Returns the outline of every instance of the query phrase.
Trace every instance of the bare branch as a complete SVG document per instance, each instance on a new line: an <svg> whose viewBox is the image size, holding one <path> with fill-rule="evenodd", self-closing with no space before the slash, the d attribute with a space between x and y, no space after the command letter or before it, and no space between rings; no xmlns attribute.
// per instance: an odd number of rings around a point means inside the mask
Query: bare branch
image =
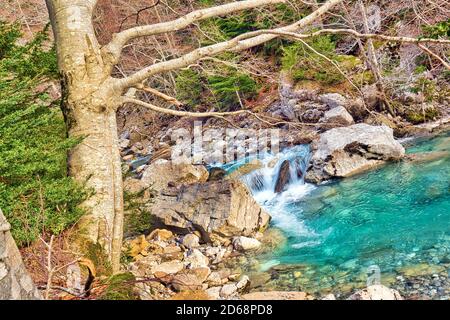
<svg viewBox="0 0 450 320"><path fill-rule="evenodd" d="M428 48L422 45L423 44L418 44L418 47L436 59L448 70L450 70L450 64L448 63L444 60L437 54L432 51Z"/></svg>
<svg viewBox="0 0 450 320"><path fill-rule="evenodd" d="M137 89L138 89L151 94L164 100L168 102L177 106L182 106L183 104L175 98L171 96L170 96L150 87L138 86Z"/></svg>
<svg viewBox="0 0 450 320"><path fill-rule="evenodd" d="M258 120L270 126L276 126L282 124L287 124L300 127L304 125L309 126L316 126L320 124L314 123L293 122L281 121L277 118L261 115L261 116L249 110L241 110L230 112L194 112L173 110L159 107L149 103L143 102L143 101L128 97L122 97L122 103L129 103L144 107L150 110L161 113L175 116L188 117L198 118L215 117L227 121L224 117L229 116L234 116L243 114L247 114L254 117ZM270 119L278 121L276 122L271 122L267 120L263 119L263 116ZM334 123L328 123L331 124L338 124Z"/></svg>
<svg viewBox="0 0 450 320"><path fill-rule="evenodd" d="M416 38L397 36L389 36L378 34L363 34L351 29L324 29L313 33L307 34L301 34L293 32L289 32L276 30L260 30L255 32L263 34L265 33L278 35L300 40L309 38L325 34L347 34L355 37L361 39L376 39L384 41L403 43L409 43L417 45L420 49L436 59L446 68L450 71L450 64L448 63L438 55L426 47L421 44L427 43L436 44L443 44L450 45L450 40L443 39L423 38Z"/></svg>
<svg viewBox="0 0 450 320"><path fill-rule="evenodd" d="M194 11L173 21L163 22L151 25L139 26L125 30L117 34L113 35L113 40L102 49L102 53L104 56L111 55L113 65L117 62L120 56L121 51L124 45L129 41L135 38L140 37L154 35L162 33L176 31L184 28L195 22L205 19L257 7L270 4L284 3L287 0L247 0L243 1L238 1L218 6Z"/></svg>
<svg viewBox="0 0 450 320"><path fill-rule="evenodd" d="M364 39L375 39L392 42L404 43L419 44L423 43L442 44L450 44L450 40L444 39L422 38L415 38L399 36L390 36L379 34L363 34L351 29L323 29L316 32L311 33L307 34L302 34L294 32L289 32L277 30L263 30L255 31L255 33L262 34L272 34L291 37L298 39L305 39L314 37L326 34L345 34L353 36L357 38Z"/></svg>
<svg viewBox="0 0 450 320"><path fill-rule="evenodd" d="M263 43L277 37L276 32L284 32L295 31L314 22L315 19L324 14L335 5L344 0L329 0L318 9L309 15L295 23L285 27L278 28L271 30L274 34L265 34L258 31L246 33L227 41L221 42L208 46L196 49L178 58L154 64L143 69L125 78L117 79L115 84L118 90L124 91L128 88L137 84L158 73L165 72L185 67L207 56L212 56L225 51L231 50L235 51L244 50Z"/></svg>
<svg viewBox="0 0 450 320"><path fill-rule="evenodd" d="M160 1L161 0L156 0L152 5L148 6L145 7L136 11L136 13L131 14L124 18L120 24L119 29L120 32L122 29L123 24L131 17L136 16L135 20L135 24L138 24L139 22L139 17L141 13L158 5Z"/></svg>
<svg viewBox="0 0 450 320"><path fill-rule="evenodd" d="M327 0L321 7L302 19L297 22L287 26L281 28L273 29L273 31L286 32L297 32L302 28L311 24L324 14L326 13L335 6L344 0ZM235 49L237 51L244 50L253 47L271 40L277 37L276 33L270 34L266 32L257 31L248 33L247 40L241 41Z"/></svg>
<svg viewBox="0 0 450 320"><path fill-rule="evenodd" d="M156 112L167 114L175 116L193 117L197 118L212 117L217 117L221 118L224 116L231 116L238 115L250 112L246 110L242 110L230 112L194 112L174 110L160 107L154 105L149 103L144 102L140 100L127 97L123 97L122 100L123 103L130 103L141 106Z"/></svg>

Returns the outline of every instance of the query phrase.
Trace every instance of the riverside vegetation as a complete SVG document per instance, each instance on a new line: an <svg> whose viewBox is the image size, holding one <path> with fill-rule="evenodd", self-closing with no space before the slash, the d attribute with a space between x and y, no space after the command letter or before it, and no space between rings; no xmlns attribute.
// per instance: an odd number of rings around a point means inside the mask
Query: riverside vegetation
<svg viewBox="0 0 450 320"><path fill-rule="evenodd" d="M231 1L195 1L189 10L181 1L161 2L143 10L141 1L133 1L127 10L114 0L81 10L80 38L70 39L60 23L51 35L47 16L40 23L43 29L24 40L24 28L18 23L0 22L0 205L32 278L45 299L296 299L449 299L450 229L448 225L449 199L449 66L449 22L446 8L423 9L422 20L405 2L322 1L310 6L300 1L243 1L248 10L231 9L209 19L197 18L185 29L175 30L161 22L162 33L153 34L147 23L175 19L193 10L225 4ZM192 131L194 120L202 121L205 130L216 128L281 129L281 152L277 155L266 153L219 165L208 163L199 165L171 163L172 134L180 127ZM258 35L241 41L250 44L242 52L232 38L268 28L280 33ZM213 55L200 53L198 46L215 46L229 44L228 48ZM381 272L380 283L366 284L375 265ZM204 149L215 151L223 147L218 141L205 142ZM47 0L50 16L55 27L55 11L56 1ZM363 36L371 33L393 37L391 41ZM396 34L425 42L395 39ZM293 33L318 35L296 39ZM341 30L358 30L357 38ZM138 36L133 33L137 24L143 27ZM302 20L301 29L288 27ZM36 6L45 9L44 1L37 0ZM333 24L338 31L326 33ZM123 48L122 40L133 40ZM260 3L269 5L253 10Z"/></svg>

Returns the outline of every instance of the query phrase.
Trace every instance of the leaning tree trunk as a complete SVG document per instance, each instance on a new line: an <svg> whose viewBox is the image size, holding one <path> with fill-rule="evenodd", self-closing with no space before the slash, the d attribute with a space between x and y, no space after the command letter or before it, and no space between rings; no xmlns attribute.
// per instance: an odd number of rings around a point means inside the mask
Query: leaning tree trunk
<svg viewBox="0 0 450 320"><path fill-rule="evenodd" d="M123 223L123 192L121 166L118 144L115 107L118 93L113 88L109 74L110 69L105 67L100 52L100 47L95 36L91 19L95 1L91 0L46 0L57 47L58 65L63 78L63 102L62 107L70 137L81 137L82 141L71 151L69 162L69 174L95 192L82 206L86 209L87 213L81 221L79 230L83 240L87 239L92 243L100 243L110 258L114 272L118 272L122 241Z"/></svg>

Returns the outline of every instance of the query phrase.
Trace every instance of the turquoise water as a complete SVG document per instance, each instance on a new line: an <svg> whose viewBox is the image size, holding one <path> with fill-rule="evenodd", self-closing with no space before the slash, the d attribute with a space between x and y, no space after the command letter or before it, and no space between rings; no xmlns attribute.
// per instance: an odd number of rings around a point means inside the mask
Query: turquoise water
<svg viewBox="0 0 450 320"><path fill-rule="evenodd" d="M279 289L298 289L296 285L311 291L318 291L322 289L364 280L367 268L375 264L384 275L397 275L404 267L423 263L440 266L439 271L449 270L450 254L450 135L446 134L431 140L421 142L407 149L407 153L426 155L427 159L420 161L404 161L390 164L376 170L316 187L306 184L294 185L281 195L263 196L264 192L255 192L254 197L274 216L273 225L281 229L287 238L286 244L274 252L259 257L261 271L287 270L291 273L297 269L301 275L294 283L292 276L279 279Z"/></svg>

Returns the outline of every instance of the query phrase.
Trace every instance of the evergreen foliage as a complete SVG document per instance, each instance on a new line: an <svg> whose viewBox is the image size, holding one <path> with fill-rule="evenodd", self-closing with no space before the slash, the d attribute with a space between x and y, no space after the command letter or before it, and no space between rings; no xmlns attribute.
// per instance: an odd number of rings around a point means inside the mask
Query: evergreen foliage
<svg viewBox="0 0 450 320"><path fill-rule="evenodd" d="M312 80L327 85L339 83L345 80L343 76L327 61L316 54L301 42L297 42L283 47L282 68L290 71L294 79L298 81L305 80ZM330 59L339 62L339 58L335 51L335 43L330 36L320 36L305 41L307 44Z"/></svg>
<svg viewBox="0 0 450 320"><path fill-rule="evenodd" d="M62 113L54 100L53 103L46 93L36 89L36 85L42 85L47 81L57 76L56 54L54 48L47 49L47 29L40 33L30 42L22 46L17 44L21 34L19 25L0 22L0 205L12 227L12 233L19 245L25 245L36 239L42 232L57 234L78 220L83 213L78 207L87 195L84 189L67 176L67 153L78 141L66 138L66 131Z"/></svg>

